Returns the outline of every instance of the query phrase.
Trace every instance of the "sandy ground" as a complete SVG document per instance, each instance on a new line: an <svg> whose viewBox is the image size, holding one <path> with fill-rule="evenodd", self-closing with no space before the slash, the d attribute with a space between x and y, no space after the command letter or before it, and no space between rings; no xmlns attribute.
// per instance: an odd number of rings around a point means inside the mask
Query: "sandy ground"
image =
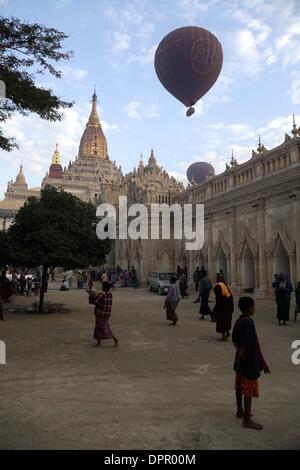
<svg viewBox="0 0 300 470"><path fill-rule="evenodd" d="M254 401L254 414L256 419L264 424L264 430L259 432L242 428L241 422L235 418L233 358L234 350L231 340L226 343L216 341L215 325L209 320L199 321L198 308L190 299L182 301L178 309L179 322L176 327L169 326L162 308L164 298L145 290L119 289L114 293L112 327L120 342L119 348L114 348L111 341L106 341L100 349L91 348L94 322L93 307L88 304L86 291L73 289L67 292L61 292L53 288L47 294L46 301L64 304L65 311L40 315L6 311L6 321L0 324L0 339L5 341L7 349L7 365L0 365L0 449L254 449L300 449L300 367L291 363L291 342L300 338L300 320L285 327L277 327L272 301L257 300L256 324L264 354L271 368L271 374L260 378L260 398ZM17 304L29 304L33 299L17 297L6 309L12 308ZM235 318L239 315L236 307Z"/></svg>

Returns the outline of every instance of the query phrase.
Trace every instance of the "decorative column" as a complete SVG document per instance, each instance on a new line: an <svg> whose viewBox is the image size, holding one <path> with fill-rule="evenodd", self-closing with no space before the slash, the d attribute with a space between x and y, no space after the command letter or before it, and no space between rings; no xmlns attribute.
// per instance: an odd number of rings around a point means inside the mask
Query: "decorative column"
<svg viewBox="0 0 300 470"><path fill-rule="evenodd" d="M207 246L207 251L208 267L207 265L208 275L212 278L215 274L214 270L213 253L213 240L212 223L213 215L210 213L205 216L205 222L206 226L205 235L206 239L205 239Z"/></svg>
<svg viewBox="0 0 300 470"><path fill-rule="evenodd" d="M295 274L296 278L292 280L294 283L300 280L300 190L298 190L293 193L293 196L295 193L295 197L293 199L293 239L295 243L295 261L294 259L295 267Z"/></svg>
<svg viewBox="0 0 300 470"><path fill-rule="evenodd" d="M290 277L293 284L294 288L296 287L298 281L297 281L296 264L296 255L295 251L290 254L289 254L290 272Z"/></svg>
<svg viewBox="0 0 300 470"><path fill-rule="evenodd" d="M268 284L267 287L267 291L270 295L272 292L272 286L274 270L273 263L273 253L269 253L268 256L267 260L268 262L268 275L270 279Z"/></svg>
<svg viewBox="0 0 300 470"><path fill-rule="evenodd" d="M273 279L267 279L267 265L268 267L267 259L265 251L266 243L265 208L265 201L266 200L262 199L253 207L257 207L257 231L258 253L258 283L256 278L255 281L255 285L259 288L256 289L256 293L263 295L267 294L268 288ZM270 268L269 264L269 273L271 273Z"/></svg>
<svg viewBox="0 0 300 470"><path fill-rule="evenodd" d="M230 252L229 269L229 273L230 285L233 290L237 289L237 269L236 248L237 250L236 241L236 216L235 211L236 211L235 207L232 207L230 212L229 221L229 240Z"/></svg>
<svg viewBox="0 0 300 470"><path fill-rule="evenodd" d="M254 260L255 276L255 290L256 292L258 288L259 290L260 285L260 281L259 268L260 270L259 261L259 256L258 254L254 256Z"/></svg>

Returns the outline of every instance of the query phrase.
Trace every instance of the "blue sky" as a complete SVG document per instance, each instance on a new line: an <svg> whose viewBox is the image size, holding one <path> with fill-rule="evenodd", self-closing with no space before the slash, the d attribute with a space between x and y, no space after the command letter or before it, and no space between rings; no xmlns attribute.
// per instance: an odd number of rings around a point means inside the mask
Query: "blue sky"
<svg viewBox="0 0 300 470"><path fill-rule="evenodd" d="M64 46L74 51L74 58L60 65L64 78L57 80L50 76L44 76L40 83L53 88L63 98L75 101L75 107L66 111L64 121L52 124L31 115L25 118L17 115L7 123L6 130L18 139L19 149L10 153L0 152L0 198L2 198L8 181L15 178L21 162L30 187L39 185L49 166L56 141L58 142L63 165L74 159L77 152L80 139L89 114L94 83L97 87L100 116L107 139L110 158L122 166L125 173L137 165L141 152L146 161L153 147L159 164L175 176L184 181L187 166L194 161L201 160L212 162L218 174L225 169L225 163L230 160L232 148L239 163L250 159L252 148L256 148L259 132L264 146L271 148L283 142L285 132L291 133L293 112L300 126L300 21L299 0L88 0L50 0L42 2L33 0L0 0L0 11L3 16L13 15L33 22L37 21L63 31L70 36ZM223 46L224 62L222 71L216 84L198 104L196 114L186 119L184 106L167 92L158 81L153 66L154 52L161 39L173 29L188 25L202 26L215 34Z"/></svg>

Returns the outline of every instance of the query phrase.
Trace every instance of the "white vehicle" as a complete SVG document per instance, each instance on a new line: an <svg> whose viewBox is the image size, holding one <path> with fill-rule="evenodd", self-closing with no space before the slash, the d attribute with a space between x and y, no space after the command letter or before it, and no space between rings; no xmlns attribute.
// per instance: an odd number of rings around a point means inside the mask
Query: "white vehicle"
<svg viewBox="0 0 300 470"><path fill-rule="evenodd" d="M150 292L154 291L158 292L159 295L166 294L170 285L170 278L174 276L175 278L177 274L170 272L152 272L147 276L146 280L146 284Z"/></svg>

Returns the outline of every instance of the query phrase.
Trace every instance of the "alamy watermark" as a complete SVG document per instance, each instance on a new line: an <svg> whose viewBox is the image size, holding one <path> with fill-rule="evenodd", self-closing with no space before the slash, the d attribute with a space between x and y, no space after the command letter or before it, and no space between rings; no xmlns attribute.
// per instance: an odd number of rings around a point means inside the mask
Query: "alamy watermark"
<svg viewBox="0 0 300 470"><path fill-rule="evenodd" d="M0 80L0 99L3 98L7 97L6 96L6 86L4 81Z"/></svg>
<svg viewBox="0 0 300 470"><path fill-rule="evenodd" d="M141 239L162 239L167 240L172 239L185 240L185 250L199 250L203 247L204 241L204 204L185 204L182 206L179 204L151 204L150 211L145 204L134 204L128 207L127 196L120 196L119 201L118 210L111 204L102 204L98 206L96 215L101 218L97 225L96 232L99 239L130 239L134 240Z"/></svg>
<svg viewBox="0 0 300 470"><path fill-rule="evenodd" d="M296 340L292 342L291 348L294 350L291 357L291 362L292 360L293 365L300 365L300 340Z"/></svg>
<svg viewBox="0 0 300 470"><path fill-rule="evenodd" d="M0 365L5 365L6 363L6 345L4 341L0 340Z"/></svg>

